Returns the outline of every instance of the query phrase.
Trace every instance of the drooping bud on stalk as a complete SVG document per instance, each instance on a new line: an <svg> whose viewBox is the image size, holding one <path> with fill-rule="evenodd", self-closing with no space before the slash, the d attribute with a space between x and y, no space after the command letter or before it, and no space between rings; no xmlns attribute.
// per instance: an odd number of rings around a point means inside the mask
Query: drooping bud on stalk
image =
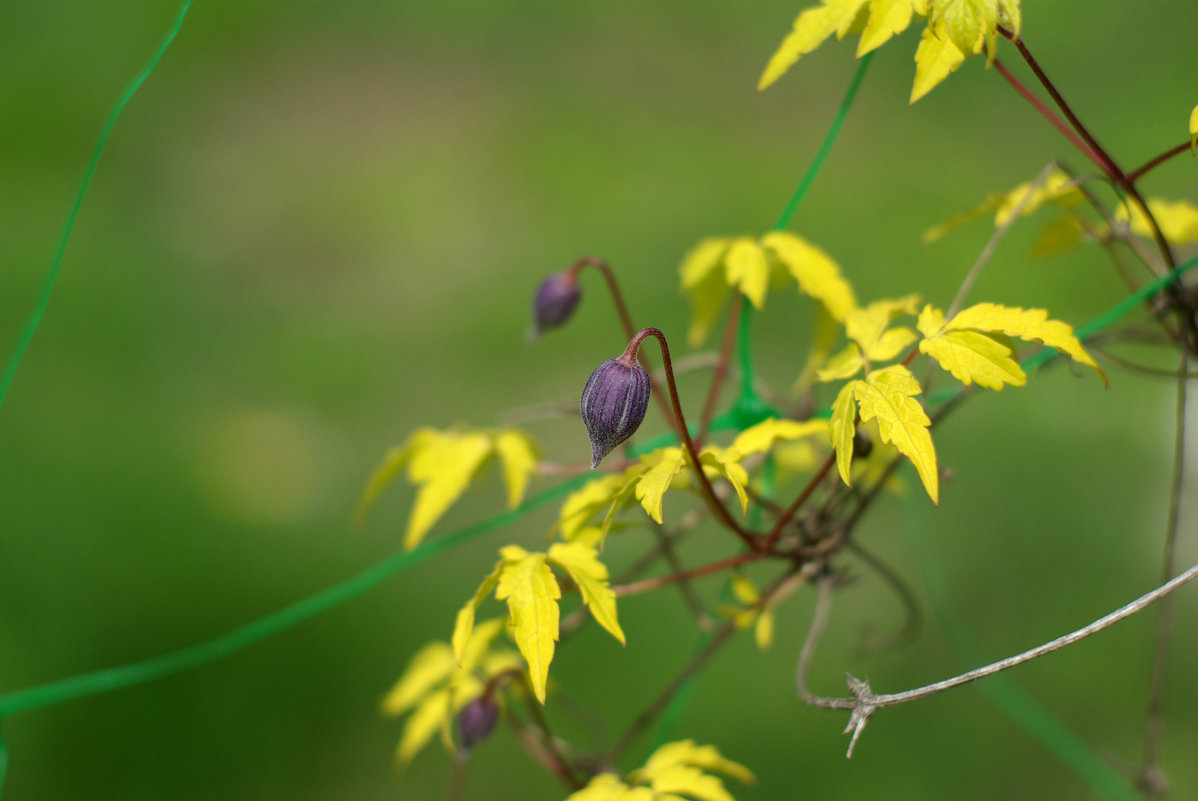
<svg viewBox="0 0 1198 801"><path fill-rule="evenodd" d="M498 716L498 706L490 694L485 694L467 703L459 712L457 718L457 724L463 750L469 750L475 745L488 737L494 726Z"/></svg>
<svg viewBox="0 0 1198 801"><path fill-rule="evenodd" d="M574 269L569 269L549 275L538 287L533 304L533 324L529 334L530 341L535 341L544 331L561 326L568 320L580 300L581 292Z"/></svg>
<svg viewBox="0 0 1198 801"><path fill-rule="evenodd" d="M592 374L585 385L581 398L581 414L590 438L592 449L591 467L595 469L604 457L633 434L644 419L650 395L650 382L648 373L636 360L636 350L639 340L635 338L628 348L620 357L603 362Z"/></svg>

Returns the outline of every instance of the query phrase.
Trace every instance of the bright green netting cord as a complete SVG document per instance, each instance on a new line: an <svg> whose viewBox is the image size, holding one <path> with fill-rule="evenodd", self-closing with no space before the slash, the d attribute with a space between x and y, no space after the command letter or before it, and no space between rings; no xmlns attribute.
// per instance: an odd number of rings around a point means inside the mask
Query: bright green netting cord
<svg viewBox="0 0 1198 801"><path fill-rule="evenodd" d="M397 573L484 534L512 523L534 510L558 499L589 480L590 476L582 475L529 498L518 507L457 531L443 538L431 541L413 550L392 555L350 578L275 612L206 642L143 661L80 675L0 696L0 719L17 712L57 704L69 700L118 689L157 679L222 658L355 598L363 594Z"/></svg>
<svg viewBox="0 0 1198 801"><path fill-rule="evenodd" d="M48 304L67 245L85 196L109 136L125 106L154 70L165 52L176 36L192 4L192 0L186 0L175 18L173 25L148 63L134 78L118 101L101 132L99 139L69 213L54 256L33 309L0 377L0 406L2 406L21 360L41 321Z"/></svg>

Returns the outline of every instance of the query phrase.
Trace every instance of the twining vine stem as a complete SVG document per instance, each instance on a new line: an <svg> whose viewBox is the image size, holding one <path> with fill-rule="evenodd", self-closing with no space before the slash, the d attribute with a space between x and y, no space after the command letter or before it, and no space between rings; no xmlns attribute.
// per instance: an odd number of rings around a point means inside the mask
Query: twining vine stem
<svg viewBox="0 0 1198 801"><path fill-rule="evenodd" d="M568 270L569 276L575 280L584 267L591 267L600 271L604 278L625 334L630 339L634 337L637 331L625 302L614 272L604 260L591 256L585 256L575 261ZM677 430L677 424L655 378L651 363L643 356L641 361L648 373L652 394L656 399L661 412L669 424Z"/></svg>
<svg viewBox="0 0 1198 801"><path fill-rule="evenodd" d="M848 676L853 698L816 696L808 690L806 678L816 645L824 627L829 609L831 584L827 579L822 581L811 626L801 651L796 672L796 689L801 699L813 707L850 710L853 714L848 731L854 732L848 755L871 713L878 709L922 699L992 675L1056 651L1103 630L1151 605L1198 576L1198 563L1164 584L1085 626L1034 648L947 679L907 691L887 694L874 694L867 683Z"/></svg>
<svg viewBox="0 0 1198 801"><path fill-rule="evenodd" d="M686 425L678 394L673 371L668 343L664 334L658 328L650 327L637 332L628 345L624 355L637 353L644 339L651 337L656 339L662 351L663 365L673 407L673 411L679 433L690 459L692 470L708 506L727 528L735 532L750 549L756 551L759 547L755 537L736 521L727 510L716 494L702 467L698 451Z"/></svg>

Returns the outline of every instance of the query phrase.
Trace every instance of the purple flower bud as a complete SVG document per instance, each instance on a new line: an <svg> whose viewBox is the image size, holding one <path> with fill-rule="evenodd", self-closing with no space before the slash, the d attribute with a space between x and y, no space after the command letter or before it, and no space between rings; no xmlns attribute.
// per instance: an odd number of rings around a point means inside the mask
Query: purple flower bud
<svg viewBox="0 0 1198 801"><path fill-rule="evenodd" d="M489 736L498 717L498 707L491 695L485 694L466 704L459 712L457 718L457 724L463 749L468 750Z"/></svg>
<svg viewBox="0 0 1198 801"><path fill-rule="evenodd" d="M589 435L593 453L590 467L595 468L605 456L634 433L643 420L650 396L650 382L648 372L633 359L621 357L604 361L592 374L585 385L581 398L581 414Z"/></svg>
<svg viewBox="0 0 1198 801"><path fill-rule="evenodd" d="M576 278L569 269L549 275L539 286L533 301L533 324L530 334L530 340L534 340L545 331L562 325L569 319L581 297L581 290Z"/></svg>

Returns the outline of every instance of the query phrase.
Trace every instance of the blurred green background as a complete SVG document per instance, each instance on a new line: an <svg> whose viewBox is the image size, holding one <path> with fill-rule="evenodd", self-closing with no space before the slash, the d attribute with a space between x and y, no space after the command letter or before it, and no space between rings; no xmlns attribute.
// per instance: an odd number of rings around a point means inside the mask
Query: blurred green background
<svg viewBox="0 0 1198 801"><path fill-rule="evenodd" d="M357 492L383 452L419 425L494 424L506 410L544 401L572 401L593 366L625 345L596 275L584 275L587 296L570 328L527 346L528 302L539 278L586 253L608 258L620 275L636 321L664 329L682 353L687 309L676 288L677 261L702 236L761 232L774 221L818 145L854 69L851 43L830 43L764 94L753 85L802 4L487 0L353 2L198 1L171 50L115 127L69 245L50 307L0 414L0 691L152 656L210 638L352 574L398 549L411 490L393 487L363 533L348 525ZM923 599L928 623L914 645L867 658L856 650L862 634L898 625L895 599L867 569L840 597L813 679L817 691L841 695L843 670L871 677L876 691L902 690L971 668L947 642L936 608L967 626L983 660L1002 657L1084 624L1157 583L1172 445L1173 383L1111 370L1111 385L1059 366L1020 389L973 399L935 432L942 463L953 471L937 511L917 493L878 504L858 537L904 572ZM455 612L506 541L540 544L550 518L541 514L392 580L367 596L225 660L160 682L16 716L3 723L12 756L5 799L439 799L451 764L435 744L400 777L391 758L400 725L379 715L377 702L419 644L448 635ZM982 221L930 247L919 243L921 230L997 191L1031 179L1053 155L1083 162L995 73L975 59L913 108L907 106L916 32L880 50L841 138L794 226L837 258L865 300L916 290L944 306L992 230ZM748 764L761 780L736 798L1096 798L1066 767L970 687L877 715L848 762L841 713L809 709L794 698L791 673L813 599L803 590L780 611L777 643L764 655L741 637L708 669L679 731ZM33 304L99 131L120 93L153 52L179 7L172 1L6 3L0 15L0 351L9 352ZM1195 96L1197 7L1189 0L1144 5L1101 0L1086 5L1027 2L1024 37L1086 122L1128 168L1181 141ZM1154 611L1012 674L1017 681L1120 769L1139 763L1154 623ZM622 601L627 649L590 630L560 651L552 674L615 733L686 661L696 638L676 592ZM1124 289L1100 250L1029 261L1038 218L1006 239L972 297L1046 309L1076 326L1117 301ZM1162 760L1179 798L1198 796L1195 591L1178 595ZM503 734L474 754L465 798L562 798L566 795ZM778 294L754 326L763 376L787 387L805 355L810 305ZM578 461L588 452L581 426L569 421L531 426L551 458ZM502 494L492 475L437 527L434 537L500 510ZM1194 161L1183 156L1144 180L1146 193L1194 198ZM1183 507L1180 565L1198 559L1193 491ZM729 552L711 531L686 553L693 560ZM636 551L628 537L608 547L613 565ZM702 383L683 383L697 410Z"/></svg>

